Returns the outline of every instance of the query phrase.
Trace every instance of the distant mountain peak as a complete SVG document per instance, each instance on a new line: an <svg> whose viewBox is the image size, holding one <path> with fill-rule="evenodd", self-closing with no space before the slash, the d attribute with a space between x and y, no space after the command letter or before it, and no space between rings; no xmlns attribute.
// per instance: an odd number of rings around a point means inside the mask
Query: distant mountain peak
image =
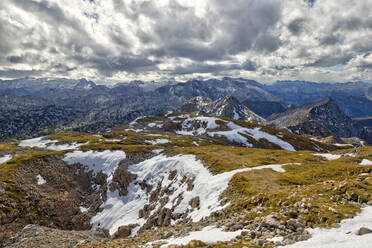
<svg viewBox="0 0 372 248"><path fill-rule="evenodd" d="M81 79L80 79L78 83L75 85L74 90L90 90L97 86L95 83L84 78L83 78Z"/></svg>
<svg viewBox="0 0 372 248"><path fill-rule="evenodd" d="M283 113L271 118L272 119L271 123L276 126L282 128L288 128L297 133L302 134L310 134L316 136L328 136L333 135L339 137L360 137L363 131L363 127L353 120L343 112L331 97L328 97L319 101L306 104L290 109Z"/></svg>
<svg viewBox="0 0 372 248"><path fill-rule="evenodd" d="M207 98L200 96L192 98L183 104L180 111L189 112L193 112L200 111L207 114L226 117L239 120L246 120L255 122L260 123L264 123L265 121L263 118L254 113L245 106L239 102L236 98L232 96L228 96L218 99L213 102Z"/></svg>

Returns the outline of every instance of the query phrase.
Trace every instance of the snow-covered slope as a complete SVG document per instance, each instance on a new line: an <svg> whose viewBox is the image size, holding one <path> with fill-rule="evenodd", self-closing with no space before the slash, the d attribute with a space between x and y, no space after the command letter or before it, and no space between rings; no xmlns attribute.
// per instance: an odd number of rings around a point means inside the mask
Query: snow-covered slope
<svg viewBox="0 0 372 248"><path fill-rule="evenodd" d="M263 118L254 113L250 110L244 105L239 102L235 97L231 96L226 97L218 99L212 102L208 99L201 96L199 96L189 100L189 101L184 103L181 108L181 111L186 112L190 112L201 111L206 114L231 118L231 119L252 121L259 123L264 123L265 121Z"/></svg>
<svg viewBox="0 0 372 248"><path fill-rule="evenodd" d="M88 171L93 171L95 175L99 172L103 173L110 177L114 172L118 165L120 161L126 158L126 154L122 151L111 151L107 150L102 152L92 151L85 151L87 152L80 151L76 151L66 154L64 160L69 164L80 163L86 166Z"/></svg>
<svg viewBox="0 0 372 248"><path fill-rule="evenodd" d="M94 228L101 227L108 229L112 235L122 226L135 225L132 234L151 221L161 213L165 211L171 213L168 220L162 220L173 224L184 219L185 215L193 221L198 221L214 212L228 206L220 204L220 196L227 188L229 182L234 174L253 170L270 169L280 172L285 172L281 165L267 165L235 170L213 176L194 155L180 155L169 157L161 154L137 164L131 165L126 169L136 177L128 186L126 195L120 196L118 191L108 191L106 200L100 208L104 209L91 219ZM117 168L120 161L125 159L125 153L120 151L113 152L109 151L97 152L88 151L86 152L76 151L66 154L65 161L69 164L80 163L87 166L87 171L91 170L96 174L100 171L108 175L108 185L112 180L112 176ZM147 214L139 214L145 211L144 206L152 210ZM195 202L196 206L191 202Z"/></svg>
<svg viewBox="0 0 372 248"><path fill-rule="evenodd" d="M289 143L272 134L262 131L260 127L252 128L246 128L238 125L232 122L227 121L214 117L196 117L192 118L188 118L182 122L182 129L176 132L179 134L186 135L207 135L211 137L223 137L231 142L240 144L247 147L254 147L247 137L249 137L257 141L264 139L286 150L295 151L294 147ZM215 122L219 120L219 123L224 123L223 127ZM218 129L223 129L221 131Z"/></svg>

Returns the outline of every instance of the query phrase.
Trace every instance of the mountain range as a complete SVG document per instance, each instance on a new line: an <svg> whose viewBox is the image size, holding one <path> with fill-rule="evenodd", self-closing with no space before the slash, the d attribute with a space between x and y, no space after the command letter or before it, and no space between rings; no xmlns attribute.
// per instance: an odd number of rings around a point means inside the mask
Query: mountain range
<svg viewBox="0 0 372 248"><path fill-rule="evenodd" d="M0 100L2 104L0 111L2 117L0 121L1 139L16 137L27 137L52 132L56 129L66 129L95 132L93 131L105 130L119 124L128 123L140 116L156 114L178 109L191 98L200 96L210 99L212 102L225 97L232 96L257 115L269 119L271 115L279 114L302 104L319 101L330 96L340 109L340 110L350 117L362 117L372 115L372 101L368 99L371 85L362 82L350 83L317 83L297 81L289 82L279 82L269 85L250 80L239 78L231 78L200 80L191 80L184 83L178 83L173 81L161 83L136 81L128 83L122 83L111 86L98 85L91 81L84 79L79 80L61 79L41 79L26 78L22 79L0 81Z"/></svg>

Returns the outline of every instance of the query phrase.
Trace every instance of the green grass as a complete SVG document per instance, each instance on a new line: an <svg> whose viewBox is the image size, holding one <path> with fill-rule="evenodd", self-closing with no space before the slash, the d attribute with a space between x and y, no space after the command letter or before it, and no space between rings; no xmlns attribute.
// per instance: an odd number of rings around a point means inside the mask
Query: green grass
<svg viewBox="0 0 372 248"><path fill-rule="evenodd" d="M61 133L47 136L48 139L54 140L58 140L58 143L70 143L75 142L80 143L93 142L97 142L100 138L100 137L90 134L75 132L64 132L66 133Z"/></svg>
<svg viewBox="0 0 372 248"><path fill-rule="evenodd" d="M209 146L187 147L173 147L168 149L168 152L175 154L192 154L202 161L205 166L213 173L216 174L242 168L253 167L263 165L272 164L301 163L305 161L312 161L314 158L313 154L305 151L301 152L295 152L283 150L278 150L260 149L230 146L216 145L207 145Z"/></svg>
<svg viewBox="0 0 372 248"><path fill-rule="evenodd" d="M0 181L8 181L10 176L12 176L13 173L17 167L21 165L25 165L29 162L48 156L55 155L61 155L65 153L64 151L30 151L26 153L21 153L16 155L10 160L0 166Z"/></svg>
<svg viewBox="0 0 372 248"><path fill-rule="evenodd" d="M283 206L290 206L304 198L311 198L310 202L312 206L307 214L300 213L308 223L309 226L317 227L318 226L326 227L338 222L347 217L354 215L361 210L352 204L339 201L333 202L331 198L346 192L358 194L360 201L366 202L372 199L372 179L366 179L362 181L357 180L360 174L365 170L372 167L360 166L354 160L347 158L337 159L339 160L313 162L304 160L301 165L290 165L284 166L287 172L281 173L270 170L260 170L237 174L231 179L229 191L224 195L235 200L229 211L231 212L240 211L254 208L258 202L262 203L267 208L273 211L279 209L278 202L281 202ZM348 182L343 192L339 192L339 186L345 182ZM256 216L247 216L247 218L253 218ZM360 158L355 158L355 160L360 160ZM296 212L297 208L292 210Z"/></svg>
<svg viewBox="0 0 372 248"><path fill-rule="evenodd" d="M0 155L14 152L17 148L16 144L14 143L3 143L5 144L0 144Z"/></svg>

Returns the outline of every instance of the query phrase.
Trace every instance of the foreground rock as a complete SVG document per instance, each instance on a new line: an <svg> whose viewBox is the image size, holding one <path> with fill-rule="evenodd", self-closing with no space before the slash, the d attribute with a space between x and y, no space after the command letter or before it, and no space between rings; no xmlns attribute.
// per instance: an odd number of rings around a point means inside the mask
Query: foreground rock
<svg viewBox="0 0 372 248"><path fill-rule="evenodd" d="M23 230L19 232L5 243L3 247L10 248L15 248L36 247L40 248L61 247L67 248L74 247L78 245L99 243L108 241L109 237L108 233L102 230L96 230L91 232L79 231L64 231L45 227L36 225L27 225Z"/></svg>
<svg viewBox="0 0 372 248"><path fill-rule="evenodd" d="M357 235L363 235L372 233L372 230L368 228L364 227L362 227L358 230Z"/></svg>

